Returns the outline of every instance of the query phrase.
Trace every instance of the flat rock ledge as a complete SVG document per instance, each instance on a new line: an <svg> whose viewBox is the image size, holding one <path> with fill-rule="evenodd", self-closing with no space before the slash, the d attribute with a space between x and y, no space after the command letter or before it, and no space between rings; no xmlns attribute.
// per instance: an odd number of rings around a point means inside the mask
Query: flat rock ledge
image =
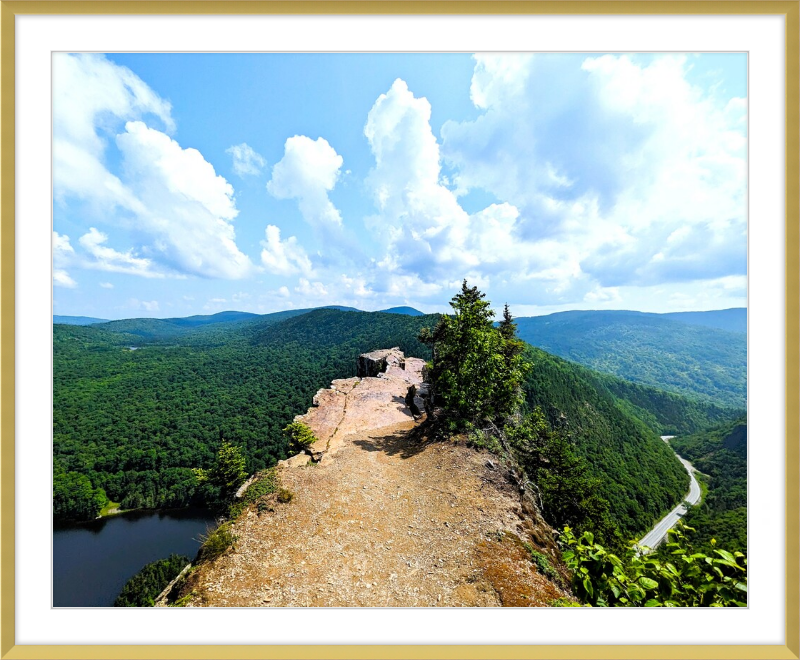
<svg viewBox="0 0 800 660"><path fill-rule="evenodd" d="M319 390L312 399L312 406L306 414L295 417L295 421L305 423L313 432L318 440L304 452L280 462L279 466L291 468L329 459L337 451L348 436L413 420L411 412L405 404L405 397L410 385L422 386L425 361L419 358L405 357L402 351L396 348L382 349L359 355L357 363L357 377L333 380L329 388ZM422 399L418 397L415 401L421 410L424 405Z"/></svg>

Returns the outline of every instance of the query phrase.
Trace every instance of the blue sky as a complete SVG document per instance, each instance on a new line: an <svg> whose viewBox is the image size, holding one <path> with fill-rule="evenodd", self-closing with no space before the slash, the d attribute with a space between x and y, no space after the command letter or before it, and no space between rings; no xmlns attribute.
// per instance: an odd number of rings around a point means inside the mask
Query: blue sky
<svg viewBox="0 0 800 660"><path fill-rule="evenodd" d="M234 309L260 313L336 303L371 310L408 304L427 312L443 311L464 277L482 288L498 309L507 301L518 317L568 309L634 309L660 312L746 305L747 151L746 55L740 54L405 54L55 54L54 59L54 177L53 251L54 313L108 318L185 316Z"/></svg>

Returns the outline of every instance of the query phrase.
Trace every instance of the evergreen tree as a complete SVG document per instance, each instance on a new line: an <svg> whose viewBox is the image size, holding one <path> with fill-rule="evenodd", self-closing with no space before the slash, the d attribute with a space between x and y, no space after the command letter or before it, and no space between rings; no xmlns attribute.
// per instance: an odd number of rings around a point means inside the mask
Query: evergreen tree
<svg viewBox="0 0 800 660"><path fill-rule="evenodd" d="M504 304L503 318L498 325L498 331L501 339L500 348L502 360L495 389L494 407L498 418L503 419L509 418L516 414L520 408L524 397L522 386L523 378L531 366L522 359L524 344L516 335L517 328L509 309L508 304Z"/></svg>
<svg viewBox="0 0 800 660"><path fill-rule="evenodd" d="M419 340L431 346L433 359L430 372L435 402L447 417L459 427L469 424L480 426L488 422L502 426L509 417L516 413L522 399L521 386L524 370L521 356L523 344L515 337L515 325L507 307L499 327L493 325L494 314L484 294L463 280L461 291L449 302L455 314L443 316L433 331L425 330L420 334Z"/></svg>
<svg viewBox="0 0 800 660"><path fill-rule="evenodd" d="M464 279L461 291L449 302L455 314L443 316L433 332L420 336L421 341L433 344L434 351L431 378L435 386L435 396L447 415L460 422L478 423L493 418L494 389L501 364L500 347L500 336L493 324L494 313L485 297L476 287L469 287Z"/></svg>
<svg viewBox="0 0 800 660"><path fill-rule="evenodd" d="M223 439L221 446L217 454L216 462L209 472L200 468L194 470L198 483L207 482L220 489L222 493L230 492L236 489L247 477L247 472L245 468L245 459L238 447Z"/></svg>

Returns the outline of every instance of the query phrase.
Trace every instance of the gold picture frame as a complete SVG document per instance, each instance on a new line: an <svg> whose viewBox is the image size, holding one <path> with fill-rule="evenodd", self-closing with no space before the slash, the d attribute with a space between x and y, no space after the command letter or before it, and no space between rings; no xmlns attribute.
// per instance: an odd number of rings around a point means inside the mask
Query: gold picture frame
<svg viewBox="0 0 800 660"><path fill-rule="evenodd" d="M268 646L142 645L17 645L15 637L15 316L15 16L40 14L235 14L418 14L422 15L465 14L725 15L782 15L785 21L785 264L785 357L785 392L787 402L800 402L800 94L800 0L727 0L694 2L594 0L447 0L399 2L395 0L96 0L0 0L0 214L0 431L2 435L0 461L0 659L33 658L529 658L687 658L727 659L742 658L800 658L800 412L789 403L785 412L786 451L785 458L785 559L785 645L617 645L597 646L557 645L336 645L272 645Z"/></svg>

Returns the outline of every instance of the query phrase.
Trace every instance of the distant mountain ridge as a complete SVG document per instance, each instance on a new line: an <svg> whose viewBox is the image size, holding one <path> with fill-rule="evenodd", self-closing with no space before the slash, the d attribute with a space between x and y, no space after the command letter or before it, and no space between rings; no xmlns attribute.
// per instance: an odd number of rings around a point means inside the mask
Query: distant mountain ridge
<svg viewBox="0 0 800 660"><path fill-rule="evenodd" d="M407 306L401 306L399 307L394 307L386 309L380 311L384 313L400 314L412 316L422 316L426 314L414 308Z"/></svg>
<svg viewBox="0 0 800 660"><path fill-rule="evenodd" d="M733 332L747 333L747 308L732 308L722 310L695 312L676 312L660 314L660 316L692 325L699 325L716 328Z"/></svg>
<svg viewBox="0 0 800 660"><path fill-rule="evenodd" d="M97 323L104 323L108 321L108 319L103 319L91 317L81 316L57 315L53 315L53 324L78 325L89 325Z"/></svg>
<svg viewBox="0 0 800 660"><path fill-rule="evenodd" d="M577 311L561 312L545 316L517 318L518 334L521 339L552 354L625 379L720 405L744 408L746 398L747 334L711 327L708 323L726 323L741 313L730 314L724 309L721 313L692 313L677 318L693 321L676 320L672 316L629 311Z"/></svg>

